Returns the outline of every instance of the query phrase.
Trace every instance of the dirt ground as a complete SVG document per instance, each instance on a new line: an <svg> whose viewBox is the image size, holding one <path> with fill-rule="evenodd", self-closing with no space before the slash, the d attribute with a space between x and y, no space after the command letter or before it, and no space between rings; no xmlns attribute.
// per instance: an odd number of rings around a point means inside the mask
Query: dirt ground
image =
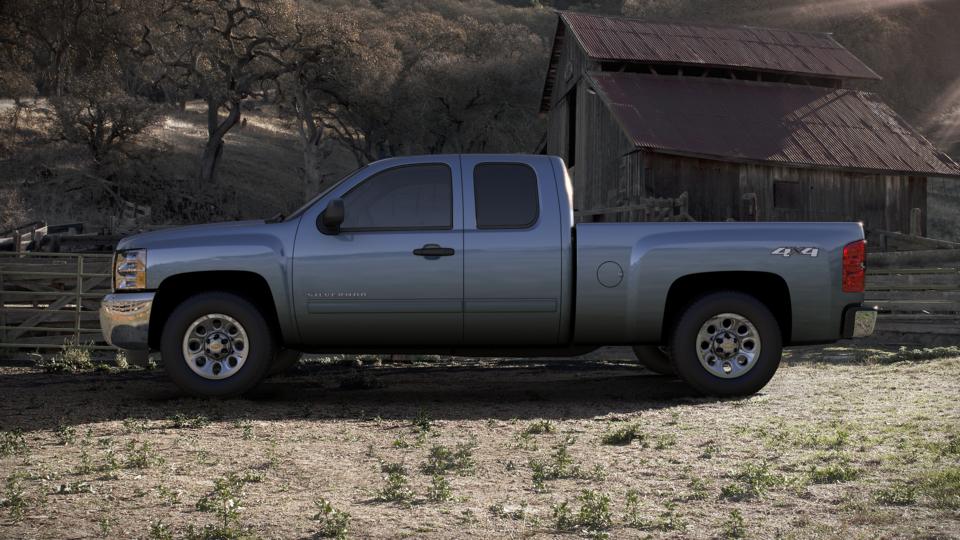
<svg viewBox="0 0 960 540"><path fill-rule="evenodd" d="M563 360L411 360L366 366L309 358L294 374L269 380L246 400L209 401L184 398L159 370L49 374L16 362L0 367L0 538L134 537L138 538L229 537L299 538L320 535L377 538L611 537L960 538L960 357L888 363L865 363L856 351L839 348L806 348L791 352L769 387L751 398L721 401L698 397L679 381L638 368L628 349L606 349L585 357Z"/></svg>

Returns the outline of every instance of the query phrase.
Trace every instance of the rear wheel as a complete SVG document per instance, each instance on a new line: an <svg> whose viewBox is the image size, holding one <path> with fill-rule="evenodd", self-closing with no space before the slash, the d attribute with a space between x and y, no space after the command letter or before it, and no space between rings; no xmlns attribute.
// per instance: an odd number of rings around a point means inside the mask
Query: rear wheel
<svg viewBox="0 0 960 540"><path fill-rule="evenodd" d="M172 311L164 326L161 338L161 350L166 371L177 385L191 394L204 397L232 397L240 395L256 386L267 375L276 351L275 339L267 321L255 306L243 297L225 292L212 292L191 296Z"/></svg>
<svg viewBox="0 0 960 540"><path fill-rule="evenodd" d="M680 317L671 336L671 348L677 373L689 384L704 394L719 396L737 396L753 394L765 386L777 371L782 353L782 339L779 324L769 309L755 297L737 292L719 292L707 295L693 302Z"/></svg>
<svg viewBox="0 0 960 540"><path fill-rule="evenodd" d="M646 346L634 346L633 350L638 361L645 367L656 373L666 375L675 375L676 373L668 350L663 347L650 345Z"/></svg>

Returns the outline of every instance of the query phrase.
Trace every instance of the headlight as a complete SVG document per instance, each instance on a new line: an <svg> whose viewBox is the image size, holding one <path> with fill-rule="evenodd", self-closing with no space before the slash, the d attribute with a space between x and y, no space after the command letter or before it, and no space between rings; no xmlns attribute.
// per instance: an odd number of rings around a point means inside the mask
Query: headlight
<svg viewBox="0 0 960 540"><path fill-rule="evenodd" d="M141 290L146 288L146 250L140 249L116 252L114 263L114 290Z"/></svg>

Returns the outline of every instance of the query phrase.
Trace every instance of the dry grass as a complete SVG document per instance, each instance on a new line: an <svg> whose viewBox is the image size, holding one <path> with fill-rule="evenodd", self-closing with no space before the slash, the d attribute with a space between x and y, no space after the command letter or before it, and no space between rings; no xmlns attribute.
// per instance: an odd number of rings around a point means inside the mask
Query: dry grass
<svg viewBox="0 0 960 540"><path fill-rule="evenodd" d="M248 400L213 402L183 398L159 372L49 374L24 366L1 367L0 537L127 536L160 538L193 536L329 537L547 537L576 534L598 537L789 537L793 538L960 537L960 385L960 358L868 364L846 349L794 351L767 390L748 399L720 401L696 397L680 383L634 366L627 349L610 349L569 361L455 359L441 364L417 359L362 368L378 385L373 388L340 387L340 379L355 376L355 367L344 362L309 362L294 376L271 380ZM534 481L538 462L548 474Z"/></svg>

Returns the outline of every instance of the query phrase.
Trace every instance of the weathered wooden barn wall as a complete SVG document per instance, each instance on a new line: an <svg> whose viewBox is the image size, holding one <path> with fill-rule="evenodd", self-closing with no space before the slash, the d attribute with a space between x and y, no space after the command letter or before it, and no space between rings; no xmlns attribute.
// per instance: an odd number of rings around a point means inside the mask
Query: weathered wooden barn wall
<svg viewBox="0 0 960 540"><path fill-rule="evenodd" d="M584 210L618 206L630 203L643 196L643 188L621 163L621 157L632 151L634 147L616 121L612 114L596 93L589 90L586 84L579 84L577 92L578 109L576 123L576 151L574 171L575 207Z"/></svg>
<svg viewBox="0 0 960 540"><path fill-rule="evenodd" d="M589 60L585 52L578 44L576 39L571 35L567 35L563 42L559 57L557 78L552 93L551 109L560 101L566 98L569 92L582 78L584 74L598 66ZM561 25L561 31L570 32L566 30Z"/></svg>
<svg viewBox="0 0 960 540"><path fill-rule="evenodd" d="M675 197L686 191L689 196L689 211L694 218L704 221L740 220L779 221L863 221L867 228L901 232L909 232L911 208L919 208L926 217L926 178L865 174L850 172L735 163L674 156L639 151L620 160L624 169L631 170L632 181L649 195L660 197ZM612 187L620 184L621 179L609 178L600 182ZM638 155L643 166L637 168Z"/></svg>

